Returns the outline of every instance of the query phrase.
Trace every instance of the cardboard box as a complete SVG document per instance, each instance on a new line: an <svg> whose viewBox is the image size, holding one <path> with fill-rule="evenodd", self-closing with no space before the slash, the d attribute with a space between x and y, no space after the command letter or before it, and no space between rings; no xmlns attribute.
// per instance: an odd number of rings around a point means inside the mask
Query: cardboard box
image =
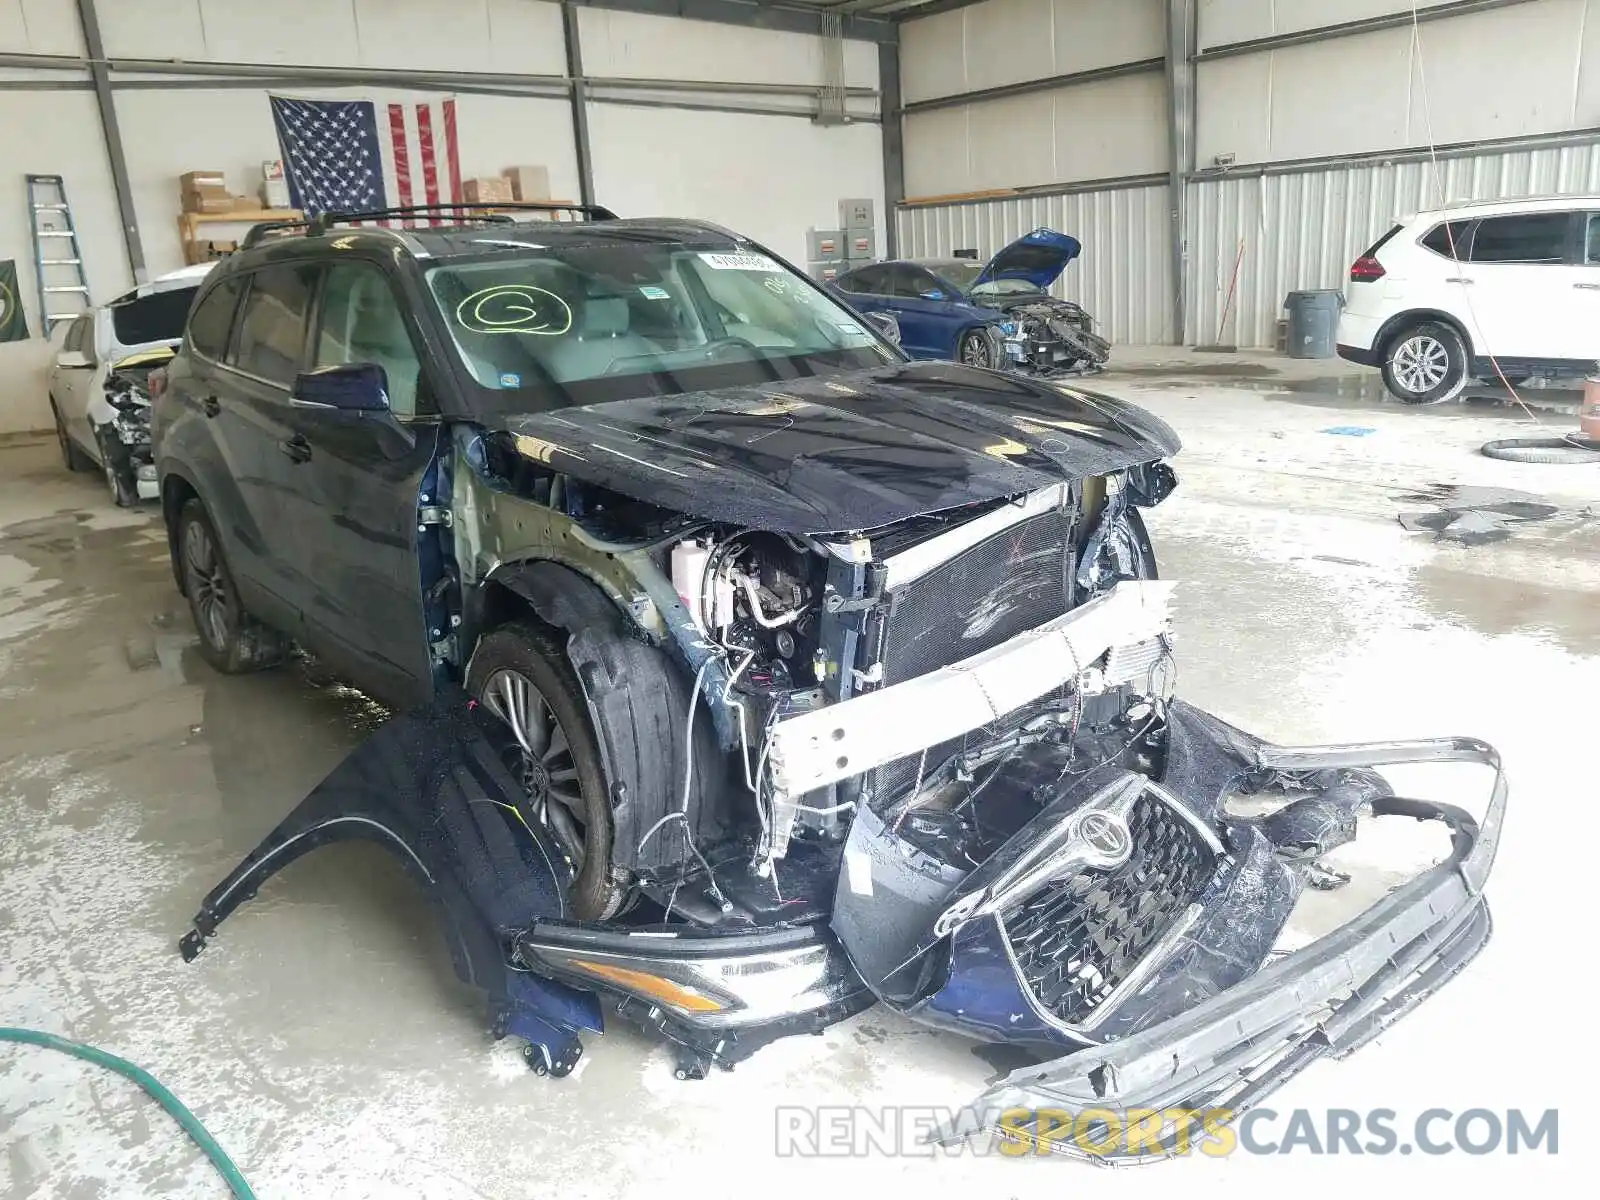
<svg viewBox="0 0 1600 1200"><path fill-rule="evenodd" d="M808 266L808 271L817 282L830 283L837 278L841 270L841 264L837 262L810 262Z"/></svg>
<svg viewBox="0 0 1600 1200"><path fill-rule="evenodd" d="M225 174L221 171L191 171L179 176L180 190L185 192L212 189L226 191L226 183Z"/></svg>
<svg viewBox="0 0 1600 1200"><path fill-rule="evenodd" d="M182 193L182 211L190 213L209 214L217 214L235 211L234 204L236 198L225 190L208 189L204 191L195 191L187 190Z"/></svg>
<svg viewBox="0 0 1600 1200"><path fill-rule="evenodd" d="M846 232L846 253L849 260L854 261L872 260L875 256L875 231L855 229Z"/></svg>
<svg viewBox="0 0 1600 1200"><path fill-rule="evenodd" d="M502 172L502 176L511 186L511 199L518 201L547 201L551 199L548 167L540 165L508 167Z"/></svg>
<svg viewBox="0 0 1600 1200"><path fill-rule="evenodd" d="M463 182L463 196L466 203L479 204L509 203L514 200L511 182L503 177L469 178Z"/></svg>

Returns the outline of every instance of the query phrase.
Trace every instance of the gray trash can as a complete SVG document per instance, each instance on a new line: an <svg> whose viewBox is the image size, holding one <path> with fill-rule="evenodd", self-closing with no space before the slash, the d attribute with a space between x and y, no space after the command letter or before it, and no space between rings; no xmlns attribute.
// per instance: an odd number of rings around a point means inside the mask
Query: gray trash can
<svg viewBox="0 0 1600 1200"><path fill-rule="evenodd" d="M1337 350L1337 326L1343 302L1342 293L1336 290L1312 290L1290 292L1285 303L1288 314L1287 354L1293 359L1323 359L1335 357Z"/></svg>

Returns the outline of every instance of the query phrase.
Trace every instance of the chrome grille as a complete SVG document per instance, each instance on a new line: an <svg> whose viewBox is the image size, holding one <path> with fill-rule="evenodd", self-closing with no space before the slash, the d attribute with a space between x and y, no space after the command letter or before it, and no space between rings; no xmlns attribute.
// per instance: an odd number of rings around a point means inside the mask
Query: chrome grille
<svg viewBox="0 0 1600 1200"><path fill-rule="evenodd" d="M1110 870L1087 869L1065 880L1049 882L1002 922L1022 980L1042 1007L1067 1024L1082 1025L1130 977L1152 949L1172 929L1209 883L1218 865L1212 848L1198 830L1164 801L1146 791L1127 814L1132 848L1127 862Z"/></svg>

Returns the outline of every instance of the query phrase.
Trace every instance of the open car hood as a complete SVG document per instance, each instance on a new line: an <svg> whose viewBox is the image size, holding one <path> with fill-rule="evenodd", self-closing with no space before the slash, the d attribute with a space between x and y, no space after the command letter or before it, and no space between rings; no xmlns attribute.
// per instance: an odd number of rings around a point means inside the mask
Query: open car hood
<svg viewBox="0 0 1600 1200"><path fill-rule="evenodd" d="M1075 238L1047 228L1039 228L1006 246L990 260L972 286L1004 279L1016 279L1025 281L1042 291L1046 291L1081 251L1081 243Z"/></svg>
<svg viewBox="0 0 1600 1200"><path fill-rule="evenodd" d="M752 387L641 398L506 418L503 426L522 455L577 478L674 511L789 534L815 534L875 529L917 516L1034 492L1051 485L1114 472L1169 457L1181 449L1177 435L1160 418L1116 399L953 364L928 362Z"/></svg>

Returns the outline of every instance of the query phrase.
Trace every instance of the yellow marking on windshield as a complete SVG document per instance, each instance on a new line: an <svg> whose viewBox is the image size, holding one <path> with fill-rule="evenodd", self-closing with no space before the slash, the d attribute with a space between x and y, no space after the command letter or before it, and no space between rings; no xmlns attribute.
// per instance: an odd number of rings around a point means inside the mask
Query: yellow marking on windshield
<svg viewBox="0 0 1600 1200"><path fill-rule="evenodd" d="M539 336L557 336L567 333L573 325L573 314L566 302L552 292L529 285L511 284L483 289L468 296L458 306L455 313L458 324L469 331L487 334L523 334Z"/></svg>

